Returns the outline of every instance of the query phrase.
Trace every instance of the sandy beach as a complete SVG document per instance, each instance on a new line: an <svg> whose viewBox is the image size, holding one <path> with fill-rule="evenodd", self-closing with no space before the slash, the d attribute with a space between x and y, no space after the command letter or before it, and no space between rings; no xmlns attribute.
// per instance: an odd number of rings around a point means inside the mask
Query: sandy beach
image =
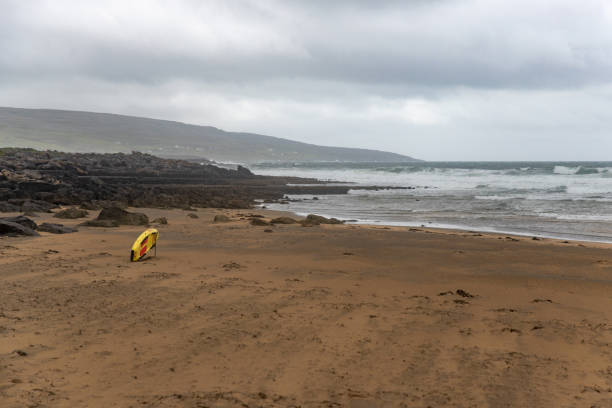
<svg viewBox="0 0 612 408"><path fill-rule="evenodd" d="M304 227L299 225L251 226L248 214L279 215L261 210L228 210L200 209L195 220L181 210L136 209L152 218L167 216L169 224L161 226L157 256L139 263L129 263L130 246L143 227L97 228L81 227L78 233L59 235L43 233L37 238L0 238L0 406L7 407L585 407L612 407L612 245L561 241L457 231L375 226L335 225ZM228 214L232 222L212 223L216 214ZM58 222L49 214L41 214L35 222ZM83 220L65 220L64 225L75 225Z"/></svg>

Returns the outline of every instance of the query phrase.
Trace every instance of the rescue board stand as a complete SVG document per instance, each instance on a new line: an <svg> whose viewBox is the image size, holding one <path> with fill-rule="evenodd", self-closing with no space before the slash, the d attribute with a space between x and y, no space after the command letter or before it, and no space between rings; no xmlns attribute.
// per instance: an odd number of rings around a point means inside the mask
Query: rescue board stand
<svg viewBox="0 0 612 408"><path fill-rule="evenodd" d="M157 229L150 228L146 230L138 236L132 247L130 258L130 262L135 262L139 260L144 258L151 250L151 249L155 248L155 255L156 257L157 240L159 236L159 233Z"/></svg>

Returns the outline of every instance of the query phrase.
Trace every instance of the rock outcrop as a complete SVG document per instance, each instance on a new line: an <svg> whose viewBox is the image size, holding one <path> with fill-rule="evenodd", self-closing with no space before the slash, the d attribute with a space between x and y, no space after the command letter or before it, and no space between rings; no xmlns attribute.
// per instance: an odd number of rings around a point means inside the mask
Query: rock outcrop
<svg viewBox="0 0 612 408"><path fill-rule="evenodd" d="M278 217L271 220L271 224L294 224L298 223L298 221L292 218L284 216L280 217Z"/></svg>
<svg viewBox="0 0 612 408"><path fill-rule="evenodd" d="M132 213L117 207L109 207L111 208L106 208L101 211L96 219L98 221L111 221L115 222L119 225L149 225L149 220L146 214L140 213Z"/></svg>
<svg viewBox="0 0 612 408"><path fill-rule="evenodd" d="M89 220L79 224L80 226L95 227L102 227L106 228L119 227L120 225L117 221L113 220L99 220L95 219L93 220Z"/></svg>
<svg viewBox="0 0 612 408"><path fill-rule="evenodd" d="M42 223L41 225L37 225L33 220L25 216L18 216L14 217L6 217L0 218L0 235L19 236L19 235L30 236L37 236L39 235L35 230L57 234L71 233L79 231L77 229L65 226L61 224L47 223Z"/></svg>
<svg viewBox="0 0 612 408"><path fill-rule="evenodd" d="M38 231L51 233L56 234L60 234L73 233L78 231L78 229L65 226L61 224L49 223L43 223L38 227Z"/></svg>
<svg viewBox="0 0 612 408"><path fill-rule="evenodd" d="M211 207L236 209L251 208L257 199L273 201L282 199L287 194L345 194L350 187L317 185L317 180L286 177L259 176L240 166L235 170L190 161L165 159L143 153L122 154L66 153L54 151L39 151L28 149L0 148L0 212L49 212L60 205L69 206L80 206L85 210L97 210L109 207L142 207L175 208ZM308 186L295 185L308 182Z"/></svg>
<svg viewBox="0 0 612 408"><path fill-rule="evenodd" d="M250 223L251 225L256 226L270 226L271 224L267 221L264 220L260 218L251 218Z"/></svg>
<svg viewBox="0 0 612 408"><path fill-rule="evenodd" d="M18 224L30 229L35 230L38 228L37 224L32 220L29 218L25 216L18 216L14 217L6 217L0 218L0 220L8 222L10 222Z"/></svg>
<svg viewBox="0 0 612 408"><path fill-rule="evenodd" d="M345 222L334 218L327 218L319 215L309 214L306 218L300 222L302 226L315 226L323 224L342 224Z"/></svg>
<svg viewBox="0 0 612 408"><path fill-rule="evenodd" d="M39 236L39 234L34 230L17 223L8 221L0 220L0 236L4 235L9 236Z"/></svg>
<svg viewBox="0 0 612 408"><path fill-rule="evenodd" d="M54 217L64 219L74 219L87 217L89 214L87 210L77 208L73 207L69 207L71 208L68 208L58 212L58 213L54 214Z"/></svg>

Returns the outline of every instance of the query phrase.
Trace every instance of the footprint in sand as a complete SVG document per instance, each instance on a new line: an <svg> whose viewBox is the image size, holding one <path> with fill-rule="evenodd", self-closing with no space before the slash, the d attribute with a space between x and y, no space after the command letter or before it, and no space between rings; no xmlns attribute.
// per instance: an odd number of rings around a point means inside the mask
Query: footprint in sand
<svg viewBox="0 0 612 408"><path fill-rule="evenodd" d="M241 265L233 261L223 265L222 267L227 271L231 270L243 268L242 267Z"/></svg>
<svg viewBox="0 0 612 408"><path fill-rule="evenodd" d="M510 327L506 327L501 329L502 333L507 332L512 333L521 334L521 330L512 328Z"/></svg>

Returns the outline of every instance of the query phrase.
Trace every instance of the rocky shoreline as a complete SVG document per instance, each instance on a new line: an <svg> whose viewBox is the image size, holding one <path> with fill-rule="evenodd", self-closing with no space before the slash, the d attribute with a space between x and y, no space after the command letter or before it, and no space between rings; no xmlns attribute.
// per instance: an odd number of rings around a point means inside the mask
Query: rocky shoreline
<svg viewBox="0 0 612 408"><path fill-rule="evenodd" d="M258 176L240 165L234 170L182 160L166 159L138 152L106 154L84 153L69 153L54 151L38 151L31 149L3 148L0 152L0 212L46 212L63 205L78 206L93 210L111 206L128 207L180 208L201 207L230 208L252 208L258 199L270 202L282 201L287 194L346 194L351 187L347 185L327 185L314 179L287 177Z"/></svg>

